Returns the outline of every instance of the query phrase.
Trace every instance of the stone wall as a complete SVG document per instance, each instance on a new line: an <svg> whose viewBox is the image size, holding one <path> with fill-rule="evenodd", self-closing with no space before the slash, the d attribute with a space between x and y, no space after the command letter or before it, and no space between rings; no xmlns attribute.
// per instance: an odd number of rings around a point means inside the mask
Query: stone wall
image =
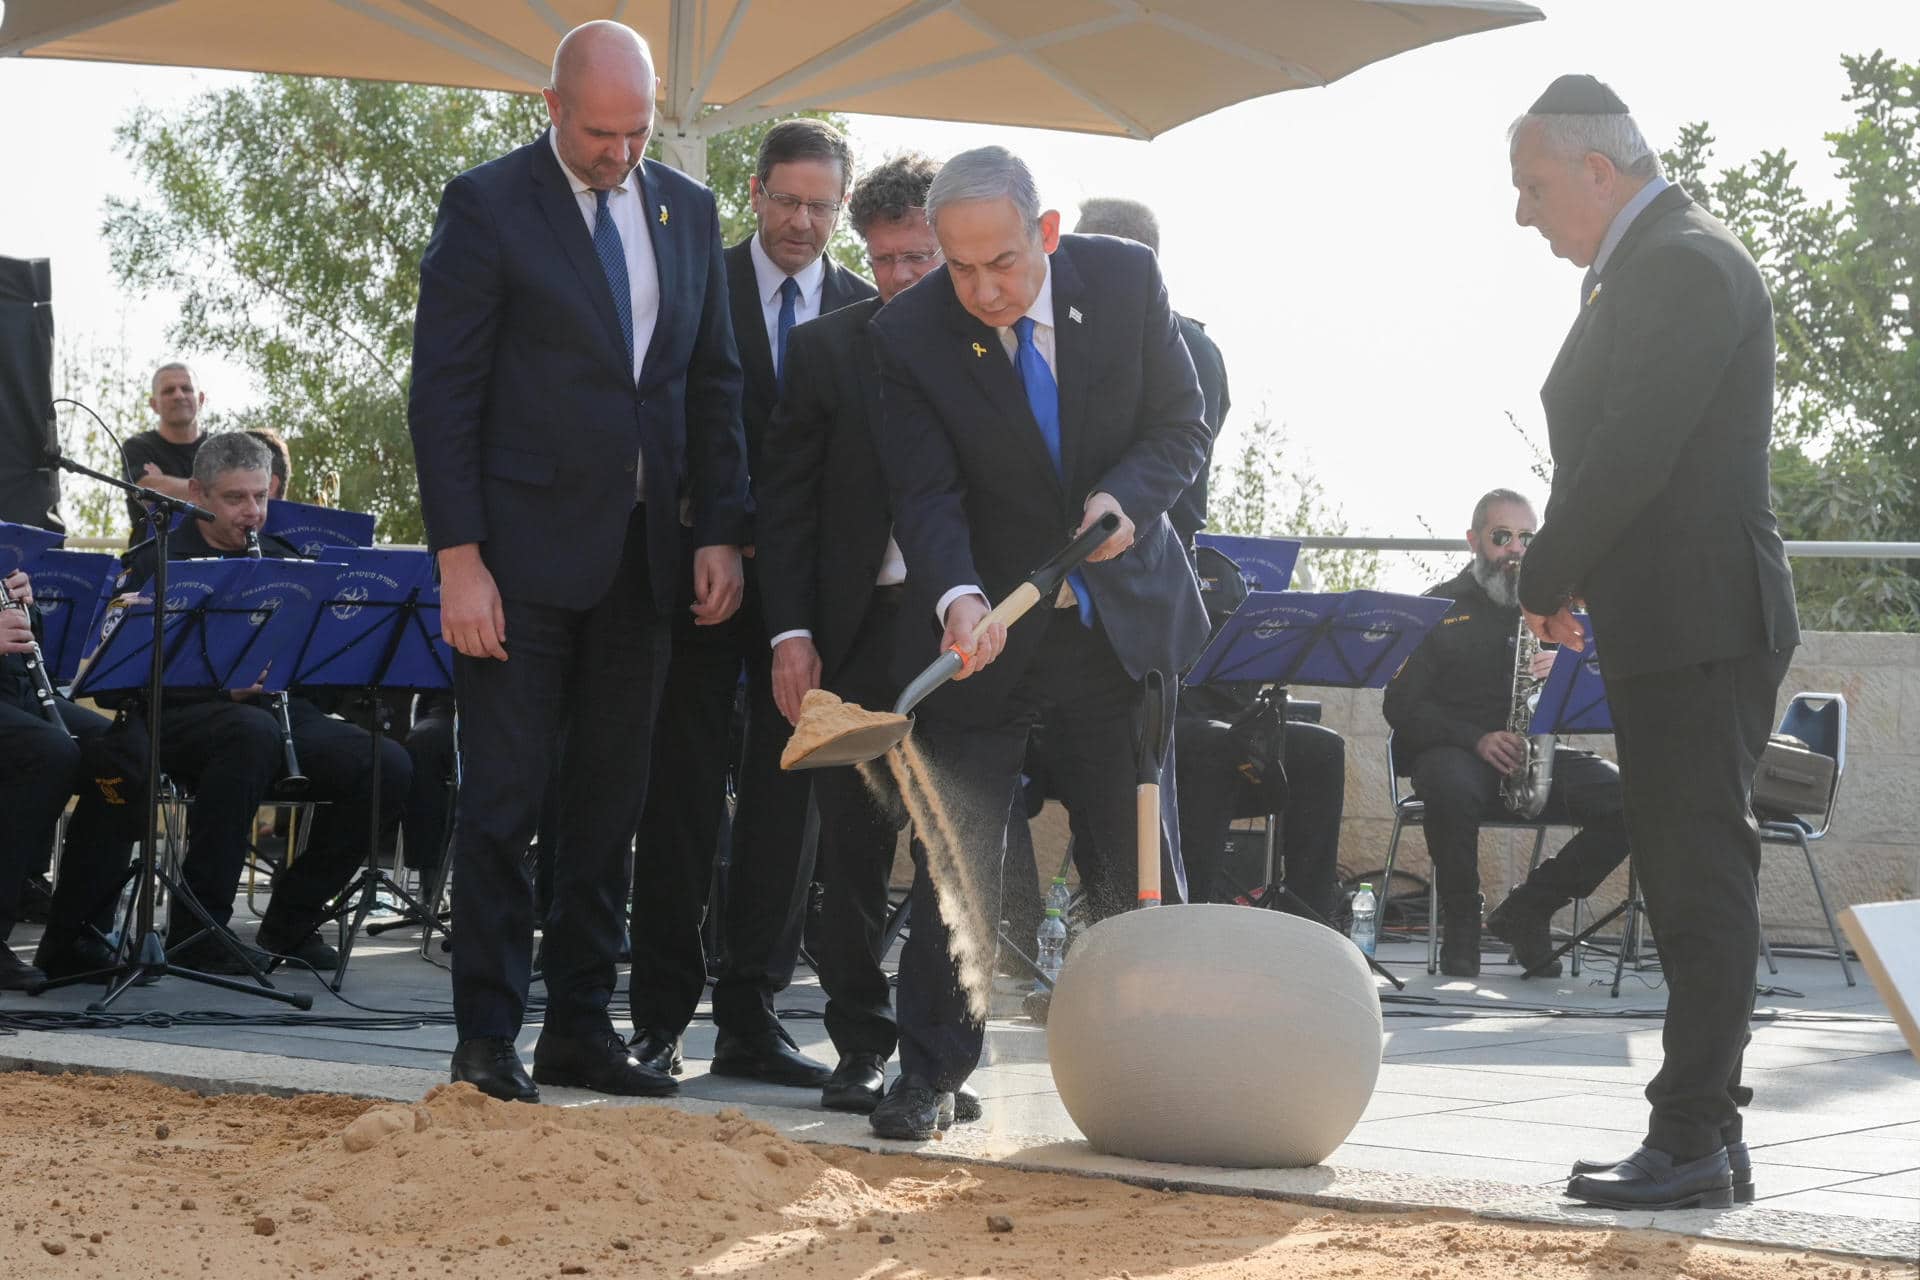
<svg viewBox="0 0 1920 1280"><path fill-rule="evenodd" d="M1831 834L1812 847L1835 911L1848 903L1920 896L1920 636L1903 634L1808 632L1782 687L1781 704L1798 691L1839 692L1848 703L1848 748ZM1380 711L1380 691L1298 690L1322 702L1324 723L1344 734L1348 743L1345 810L1340 859L1344 871L1357 873L1382 867L1393 826L1385 765L1386 725ZM1826 928L1803 858L1794 846L1767 844L1762 857L1762 914L1768 937L1777 942L1826 942ZM1530 832L1490 831L1482 834L1480 866L1489 908L1526 876L1533 838ZM1424 838L1417 826L1403 831L1396 865L1423 876L1430 874ZM1625 893L1625 869L1593 897L1595 905L1611 906ZM1611 738L1597 737L1568 742L1611 755ZM1546 853L1554 852L1572 833L1566 829L1551 829L1547 837Z"/></svg>

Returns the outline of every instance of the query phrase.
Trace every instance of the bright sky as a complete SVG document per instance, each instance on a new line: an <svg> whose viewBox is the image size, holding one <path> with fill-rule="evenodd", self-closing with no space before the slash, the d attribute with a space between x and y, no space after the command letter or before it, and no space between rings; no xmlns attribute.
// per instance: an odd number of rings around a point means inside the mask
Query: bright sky
<svg viewBox="0 0 1920 1280"><path fill-rule="evenodd" d="M941 156L992 140L1012 146L1036 168L1045 198L1068 215L1085 196L1111 193L1148 200L1160 215L1164 266L1175 307L1204 321L1224 351L1234 391L1228 438L1263 405L1279 417L1358 533L1419 534L1421 516L1444 534L1464 527L1474 497L1495 484L1533 490L1526 448L1504 420L1508 410L1542 439L1537 388L1574 312L1580 274L1513 222L1504 129L1557 73L1591 71L1616 87L1656 146L1669 146L1685 122L1710 120L1726 164L1784 146L1817 197L1840 193L1824 134L1848 123L1841 55L1882 49L1905 62L1920 61L1920 0L1538 0L1548 21L1429 47L1363 70L1325 90L1290 93L1241 105L1175 130L1150 144L1049 133L858 117L853 138L864 160L910 145ZM125 346L143 371L167 353L168 299L124 297L114 285L100 231L105 196L138 194L112 144L113 127L138 103L166 106L235 77L205 72L11 60L0 65L0 168L15 184L0 202L0 255L52 258L57 323L64 340ZM214 404L243 404L255 394L244 371L189 351Z"/></svg>

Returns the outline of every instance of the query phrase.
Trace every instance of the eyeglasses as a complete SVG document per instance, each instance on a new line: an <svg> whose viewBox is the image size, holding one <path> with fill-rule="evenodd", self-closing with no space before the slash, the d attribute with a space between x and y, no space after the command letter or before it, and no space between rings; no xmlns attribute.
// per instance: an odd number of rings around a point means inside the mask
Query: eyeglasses
<svg viewBox="0 0 1920 1280"><path fill-rule="evenodd" d="M1490 531L1488 538L1494 547L1505 547L1517 537L1522 547L1529 547L1535 536L1535 530L1511 530L1504 528L1498 528Z"/></svg>
<svg viewBox="0 0 1920 1280"><path fill-rule="evenodd" d="M941 256L939 250L928 252L908 252L886 255L868 255L869 262L876 272L889 271L895 266L918 267L938 261Z"/></svg>
<svg viewBox="0 0 1920 1280"><path fill-rule="evenodd" d="M826 222L835 218L843 207L842 203L819 200L806 201L801 198L762 187L762 194L784 214L790 216L804 207L810 218L817 222Z"/></svg>

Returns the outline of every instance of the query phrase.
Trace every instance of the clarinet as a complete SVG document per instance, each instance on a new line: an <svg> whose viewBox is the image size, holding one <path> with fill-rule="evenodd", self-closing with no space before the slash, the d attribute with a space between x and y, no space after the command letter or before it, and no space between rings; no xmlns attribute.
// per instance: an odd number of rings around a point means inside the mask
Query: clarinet
<svg viewBox="0 0 1920 1280"><path fill-rule="evenodd" d="M30 648L22 655L33 683L39 710L51 725L71 734L58 710L55 690L37 641L30 641ZM27 606L15 597L5 583L4 578L0 578L0 609L18 611L24 616L27 612Z"/></svg>
<svg viewBox="0 0 1920 1280"><path fill-rule="evenodd" d="M284 777L279 785L282 795L299 795L306 791L309 781L300 771L290 718L288 694L283 691L268 695L270 705L277 719L283 756ZM263 558L258 531L250 528L245 532L247 556L256 559Z"/></svg>

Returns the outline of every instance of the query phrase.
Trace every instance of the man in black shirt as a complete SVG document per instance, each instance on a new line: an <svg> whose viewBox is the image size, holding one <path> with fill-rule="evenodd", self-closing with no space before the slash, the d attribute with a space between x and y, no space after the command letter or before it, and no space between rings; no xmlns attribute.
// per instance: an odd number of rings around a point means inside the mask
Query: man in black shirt
<svg viewBox="0 0 1920 1280"><path fill-rule="evenodd" d="M1517 588L1520 566L1537 524L1529 501L1512 490L1496 489L1479 499L1467 537L1474 556L1468 570L1426 594L1453 599L1453 605L1388 686L1382 709L1395 735L1394 762L1426 805L1424 828L1439 892L1443 927L1441 971L1450 976L1477 976L1482 906L1477 856L1480 821L1500 813L1499 781L1525 758L1525 738L1507 730L1512 697L1514 653L1520 622ZM1542 862L1488 920L1489 928L1514 947L1516 960L1529 969L1552 953L1548 923L1556 910L1596 889L1629 853L1618 769L1603 757L1562 747L1555 751L1552 786L1541 820L1581 828L1557 856ZM1544 672L1552 657L1544 653L1535 674Z"/></svg>
<svg viewBox="0 0 1920 1280"><path fill-rule="evenodd" d="M186 498L196 452L203 438L198 418L205 403L205 394L198 389L191 368L177 361L162 366L154 373L149 404L159 418L159 426L127 438L121 450L127 480L177 498ZM147 536L145 510L129 499L133 542Z"/></svg>
<svg viewBox="0 0 1920 1280"><path fill-rule="evenodd" d="M263 698L248 688L227 691L168 694L161 726L161 766L193 795L188 814L189 852L182 869L185 886L216 925L225 928L246 859L254 816L284 768L277 718ZM278 871L257 939L261 952L294 957L320 970L338 965L337 954L317 931L328 906L362 865L373 797L371 751L366 731L329 715L296 693L287 702L300 771L311 780L303 798L317 801L308 844L296 859ZM216 516L210 522L186 521L171 533L167 547L169 560L246 556L247 534L265 523L270 470L269 450L244 432L210 435L196 455L188 498ZM118 883L117 848L69 840L47 931L57 950L99 916L101 891ZM391 739L382 739L380 802L383 819L399 822L413 773L407 752ZM207 936L170 956L185 967L231 973L241 968L219 940ZM121 591L137 590L152 575L155 551L150 541L129 551ZM261 554L271 558L299 558L292 546L269 534L261 539ZM197 922L183 910L175 911L168 935L176 942L197 930ZM99 798L87 794L75 822Z"/></svg>

